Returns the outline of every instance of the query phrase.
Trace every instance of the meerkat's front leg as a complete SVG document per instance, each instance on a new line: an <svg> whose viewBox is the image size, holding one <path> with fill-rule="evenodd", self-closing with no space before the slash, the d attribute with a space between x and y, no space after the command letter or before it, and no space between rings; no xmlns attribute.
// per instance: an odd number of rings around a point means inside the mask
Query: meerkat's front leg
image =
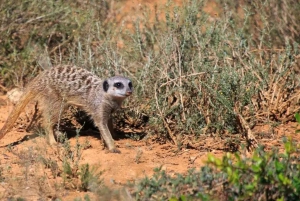
<svg viewBox="0 0 300 201"><path fill-rule="evenodd" d="M92 114L92 118L94 119L95 124L98 128L104 141L110 152L115 153L120 153L120 152L116 147L110 131L109 121L110 115L108 112L101 110L100 112L96 114Z"/></svg>
<svg viewBox="0 0 300 201"><path fill-rule="evenodd" d="M111 116L108 120L108 127L111 134L114 140L117 136L116 135L116 133L113 126L113 120Z"/></svg>

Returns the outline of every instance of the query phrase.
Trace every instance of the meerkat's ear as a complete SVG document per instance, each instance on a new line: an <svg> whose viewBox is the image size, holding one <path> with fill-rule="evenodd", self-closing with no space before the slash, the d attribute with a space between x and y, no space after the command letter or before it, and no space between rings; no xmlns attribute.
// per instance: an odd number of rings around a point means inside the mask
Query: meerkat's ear
<svg viewBox="0 0 300 201"><path fill-rule="evenodd" d="M103 83L103 89L106 93L108 91L109 85L106 79Z"/></svg>

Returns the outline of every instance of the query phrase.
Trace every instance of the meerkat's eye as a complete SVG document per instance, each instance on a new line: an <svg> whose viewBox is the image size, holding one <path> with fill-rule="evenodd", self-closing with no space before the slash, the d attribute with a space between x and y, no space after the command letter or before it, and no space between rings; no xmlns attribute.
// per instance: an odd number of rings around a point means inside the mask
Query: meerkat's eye
<svg viewBox="0 0 300 201"><path fill-rule="evenodd" d="M114 88L115 87L119 89L124 87L124 85L120 82L118 82L114 84Z"/></svg>
<svg viewBox="0 0 300 201"><path fill-rule="evenodd" d="M131 90L132 87L132 83L130 81L128 85Z"/></svg>

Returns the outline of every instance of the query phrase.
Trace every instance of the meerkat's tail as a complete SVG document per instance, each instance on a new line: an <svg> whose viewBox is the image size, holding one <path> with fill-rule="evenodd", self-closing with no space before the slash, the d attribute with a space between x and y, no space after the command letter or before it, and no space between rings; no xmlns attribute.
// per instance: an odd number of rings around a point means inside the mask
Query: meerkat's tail
<svg viewBox="0 0 300 201"><path fill-rule="evenodd" d="M20 114L24 109L29 102L36 97L39 92L40 91L35 90L29 86L25 91L11 113L10 114L6 122L0 131L0 139L2 139L5 135L13 126Z"/></svg>

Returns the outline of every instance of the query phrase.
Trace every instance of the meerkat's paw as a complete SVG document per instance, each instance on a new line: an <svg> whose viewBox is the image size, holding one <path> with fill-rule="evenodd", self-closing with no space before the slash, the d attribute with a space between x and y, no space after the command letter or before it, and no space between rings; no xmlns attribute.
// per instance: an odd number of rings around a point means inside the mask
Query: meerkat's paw
<svg viewBox="0 0 300 201"><path fill-rule="evenodd" d="M118 149L116 148L114 148L107 151L110 153L118 153L118 154L122 152Z"/></svg>

